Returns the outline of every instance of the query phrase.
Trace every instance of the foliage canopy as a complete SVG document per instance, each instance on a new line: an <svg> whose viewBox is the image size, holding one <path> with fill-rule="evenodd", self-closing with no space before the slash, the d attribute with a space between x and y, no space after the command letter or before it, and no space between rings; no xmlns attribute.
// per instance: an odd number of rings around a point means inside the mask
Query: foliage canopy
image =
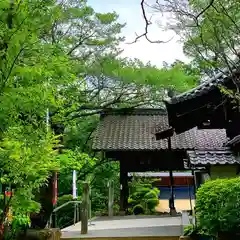
<svg viewBox="0 0 240 240"><path fill-rule="evenodd" d="M158 69L150 64L144 64L138 60L123 59L118 56L120 52L119 44L123 39L120 34L124 24L119 23L118 16L115 12L103 14L95 12L93 8L89 6L85 0L57 1L48 1L34 0L18 1L0 0L0 135L1 183L7 186L11 184L14 189L14 194L1 216L1 221L4 221L9 205L13 210L14 215L20 215L40 211L41 206L37 200L40 189L49 184L49 177L52 171L59 170L64 178L59 180L63 184L65 176L68 183L62 188L69 188L70 173L73 168L79 171L79 178L86 178L88 174L92 174L97 166L103 164L99 156L90 151L90 140L98 119L96 115L105 107L130 107L145 106L149 104L163 106L161 101L165 94L165 89L174 88L178 91L183 91L195 85L199 77L198 73L189 67L179 62L169 68ZM106 163L105 168L106 178L112 176L117 166L110 167ZM93 180L96 187L96 193L103 191L97 180ZM50 119L47 127L46 115L49 111ZM51 195L45 198L51 201Z"/></svg>

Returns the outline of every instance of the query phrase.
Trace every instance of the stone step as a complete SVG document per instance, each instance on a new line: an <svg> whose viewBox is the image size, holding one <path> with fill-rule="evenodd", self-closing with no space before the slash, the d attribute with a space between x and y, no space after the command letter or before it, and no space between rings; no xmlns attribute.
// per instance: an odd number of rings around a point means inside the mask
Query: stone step
<svg viewBox="0 0 240 240"><path fill-rule="evenodd" d="M116 217L111 219L107 218L100 218L95 220L89 225L88 230L88 234L81 235L81 223L77 223L74 225L61 230L62 234L62 239L100 239L136 239L142 238L147 239L159 239L174 240L179 238L182 234L182 230L181 217L154 217L148 216L140 217Z"/></svg>
<svg viewBox="0 0 240 240"><path fill-rule="evenodd" d="M62 239L95 239L100 238L98 239L119 238L127 238L125 239L131 238L135 239L140 238L142 237L146 239L149 238L156 238L163 237L160 239L165 239L163 238L169 239L166 237L175 237L172 239L178 239L182 232L182 227L178 225L176 226L164 226L146 227L138 228L140 227L131 228L109 229L89 231L87 235L81 235L79 231L62 231Z"/></svg>
<svg viewBox="0 0 240 240"><path fill-rule="evenodd" d="M103 237L97 238L99 237L91 238L87 237L87 238L82 237L66 238L61 238L61 240L67 240L65 239L72 240L80 240L84 239L91 240L122 240L179 240L179 237L177 236L166 236L168 237L162 236L146 236L142 237Z"/></svg>

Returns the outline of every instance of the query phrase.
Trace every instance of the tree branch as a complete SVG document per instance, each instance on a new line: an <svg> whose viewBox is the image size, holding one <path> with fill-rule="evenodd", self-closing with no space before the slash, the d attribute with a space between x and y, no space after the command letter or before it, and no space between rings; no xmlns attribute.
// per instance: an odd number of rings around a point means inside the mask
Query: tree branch
<svg viewBox="0 0 240 240"><path fill-rule="evenodd" d="M88 170L82 173L83 172L79 172L79 179L81 179L87 175L88 174L92 173L95 168L96 170L96 168L101 166L105 164L110 162L114 162L116 160L111 159L107 159L103 158L105 159L101 160ZM88 166L86 165L88 164L83 164L85 165L81 168L83 169Z"/></svg>
<svg viewBox="0 0 240 240"><path fill-rule="evenodd" d="M143 16L145 23L145 29L144 33L140 34L142 35L137 35L137 36L133 42L128 43L128 44L132 44L137 42L140 38L145 37L146 40L151 43L166 43L170 42L173 38L173 37L170 39L166 41L160 40L151 40L148 36L149 30L149 26L153 23L147 18L146 11L144 5L146 4L145 1L146 0L141 0L141 8Z"/></svg>
<svg viewBox="0 0 240 240"><path fill-rule="evenodd" d="M84 41L92 37L95 33L96 32L92 32L92 33L80 40L79 41L79 42L68 51L67 55L71 55L73 52L75 50L84 43Z"/></svg>
<svg viewBox="0 0 240 240"><path fill-rule="evenodd" d="M213 6L215 0L211 0L209 4L199 13L197 14L196 19L197 21L199 17L203 14L212 6Z"/></svg>

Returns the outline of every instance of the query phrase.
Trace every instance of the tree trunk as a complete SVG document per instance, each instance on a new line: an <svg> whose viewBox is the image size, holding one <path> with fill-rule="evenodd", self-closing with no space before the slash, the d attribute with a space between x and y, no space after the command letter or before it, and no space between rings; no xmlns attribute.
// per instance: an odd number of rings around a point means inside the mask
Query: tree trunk
<svg viewBox="0 0 240 240"><path fill-rule="evenodd" d="M46 228L45 227L48 221L53 210L53 205L52 201L53 195L53 175L49 177L48 185L41 188L39 193L37 197L36 196L36 201L38 201L41 205L41 209L39 213L31 216L31 228L40 229Z"/></svg>

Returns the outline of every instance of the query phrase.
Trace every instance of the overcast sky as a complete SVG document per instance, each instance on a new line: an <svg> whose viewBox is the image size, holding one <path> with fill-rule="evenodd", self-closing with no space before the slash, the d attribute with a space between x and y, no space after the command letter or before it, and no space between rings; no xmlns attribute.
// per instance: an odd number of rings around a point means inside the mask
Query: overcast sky
<svg viewBox="0 0 240 240"><path fill-rule="evenodd" d="M142 0L88 0L89 4L98 12L103 12L116 11L119 15L120 22L127 23L127 25L123 31L123 34L126 38L126 43L121 45L124 50L123 56L134 58L138 58L145 62L149 61L157 66L161 66L162 62L165 61L171 64L176 58L187 62L187 59L184 55L182 51L182 46L179 42L176 35L169 43L157 44L153 44L148 42L144 39L139 40L139 42L132 44L127 44L135 39L135 33L139 34L143 33L144 29L144 22L141 11L140 2ZM150 31L149 37L154 40L167 40L174 36L173 32L162 31L156 24L152 24ZM153 17L153 22L160 17L160 14L155 14L156 17Z"/></svg>

